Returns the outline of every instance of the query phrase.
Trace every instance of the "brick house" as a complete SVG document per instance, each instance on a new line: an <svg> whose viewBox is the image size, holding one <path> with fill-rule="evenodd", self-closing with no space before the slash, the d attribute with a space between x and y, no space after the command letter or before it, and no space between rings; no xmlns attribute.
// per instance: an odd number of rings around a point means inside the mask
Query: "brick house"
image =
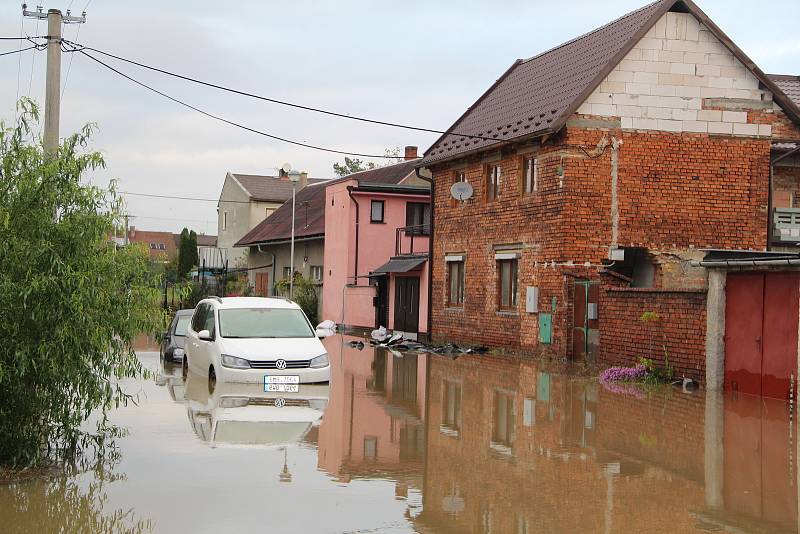
<svg viewBox="0 0 800 534"><path fill-rule="evenodd" d="M774 235L791 236L800 219L776 220L777 209L790 211L797 201L800 173L792 153L800 136L800 77L766 75L691 1L661 0L533 58L516 61L428 150L420 165L433 174L434 222L432 254L431 320L433 338L508 347L537 348L578 359L588 355L606 363L635 361L640 355L658 358L665 343L678 373L703 381L708 271L702 264L709 250L762 251L765 256L773 248L797 258L797 239L773 243ZM450 192L455 182L468 182L474 192L466 201L455 200ZM640 320L647 310L658 312L657 326Z"/></svg>

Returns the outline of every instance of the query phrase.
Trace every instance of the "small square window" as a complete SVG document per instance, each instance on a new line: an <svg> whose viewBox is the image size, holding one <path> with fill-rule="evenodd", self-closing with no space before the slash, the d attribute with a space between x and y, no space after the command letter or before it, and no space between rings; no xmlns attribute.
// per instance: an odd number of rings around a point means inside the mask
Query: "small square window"
<svg viewBox="0 0 800 534"><path fill-rule="evenodd" d="M317 282L322 282L323 274L323 266L313 265L310 268L311 278Z"/></svg>
<svg viewBox="0 0 800 534"><path fill-rule="evenodd" d="M288 280L290 278L291 272L291 268L289 267L284 267L283 270L283 278Z"/></svg>
<svg viewBox="0 0 800 534"><path fill-rule="evenodd" d="M384 223L384 207L385 203L381 200L372 200L371 204L370 223Z"/></svg>

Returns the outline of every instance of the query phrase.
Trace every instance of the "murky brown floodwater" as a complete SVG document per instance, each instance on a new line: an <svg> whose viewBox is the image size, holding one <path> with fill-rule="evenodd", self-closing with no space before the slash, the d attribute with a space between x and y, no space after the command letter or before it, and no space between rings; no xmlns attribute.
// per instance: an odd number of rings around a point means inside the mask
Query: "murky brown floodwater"
<svg viewBox="0 0 800 534"><path fill-rule="evenodd" d="M185 532L480 532L505 533L564 532L798 532L797 428L785 403L746 397L725 398L670 389L648 394L632 385L608 389L594 381L547 371L532 362L474 356L448 357L406 354L400 357L382 350L352 348L339 336L325 340L334 366L331 386L302 386L300 394L288 395L280 408L256 386L222 385L210 396L205 380L190 376L185 384L176 365L161 370L155 381L127 384L128 390L143 392L142 404L114 411L113 422L130 428L130 435L120 440L120 462L112 468L75 477L0 486L0 532L90 531ZM142 352L140 357L149 368L159 370L158 354Z"/></svg>

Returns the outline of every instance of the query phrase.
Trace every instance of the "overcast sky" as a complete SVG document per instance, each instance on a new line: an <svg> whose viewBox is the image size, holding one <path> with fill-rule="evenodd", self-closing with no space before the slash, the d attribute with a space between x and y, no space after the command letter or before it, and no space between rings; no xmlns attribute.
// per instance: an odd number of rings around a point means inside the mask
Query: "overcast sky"
<svg viewBox="0 0 800 534"><path fill-rule="evenodd" d="M306 0L225 2L176 0L170 2L91 0L86 24L67 26L64 37L169 70L276 98L355 115L444 130L516 59L530 57L642 6L646 0L490 1L356 1L314 2ZM88 121L99 125L92 147L104 153L109 167L90 178L102 186L115 177L124 191L218 199L226 171L270 175L283 161L316 177L332 177L332 164L342 157L281 143L222 124L161 98L78 55L64 57L61 136L69 134ZM216 114L280 136L348 151L382 154L385 149L417 144L423 151L436 139L435 135L366 124L311 113L204 88L116 62L123 71L178 98ZM767 73L800 74L800 40L797 36L800 4L797 0L768 0L756 4L742 0L698 0L701 7ZM212 203L128 197L128 207L137 228L176 231L186 226L205 233L216 233L216 205ZM0 57L0 120L13 121L16 96L29 95L43 104L45 56L43 52ZM4 0L0 9L0 36L19 36L23 23L19 1ZM62 0L45 6L81 11L88 0ZM30 35L44 35L46 24L25 18L23 31ZM17 46L4 40L2 52Z"/></svg>

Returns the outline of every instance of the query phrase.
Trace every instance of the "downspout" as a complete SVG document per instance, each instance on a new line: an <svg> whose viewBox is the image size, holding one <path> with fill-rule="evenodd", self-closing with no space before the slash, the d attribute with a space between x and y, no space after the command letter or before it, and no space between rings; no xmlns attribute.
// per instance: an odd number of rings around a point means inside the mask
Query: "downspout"
<svg viewBox="0 0 800 534"><path fill-rule="evenodd" d="M430 184L430 204L431 208L429 244L428 263L428 292L427 303L428 307L427 320L427 331L428 339L432 340L432 314L433 306L432 297L433 275L434 226L435 216L435 183L432 177L429 178L420 174L420 169L415 167L415 172L416 176Z"/></svg>
<svg viewBox="0 0 800 534"><path fill-rule="evenodd" d="M611 229L611 241L609 249L609 259L611 259L612 252L618 248L619 234L619 205L618 186L619 178L618 174L619 166L619 149L622 141L612 137L611 142L612 151L611 154L611 204L610 211L612 228Z"/></svg>
<svg viewBox="0 0 800 534"><path fill-rule="evenodd" d="M353 284L357 286L358 280L358 269L359 247L359 236L360 214L360 207L358 201L354 197L352 193L354 188L351 186L347 186L348 195L356 207L355 228L355 254Z"/></svg>

